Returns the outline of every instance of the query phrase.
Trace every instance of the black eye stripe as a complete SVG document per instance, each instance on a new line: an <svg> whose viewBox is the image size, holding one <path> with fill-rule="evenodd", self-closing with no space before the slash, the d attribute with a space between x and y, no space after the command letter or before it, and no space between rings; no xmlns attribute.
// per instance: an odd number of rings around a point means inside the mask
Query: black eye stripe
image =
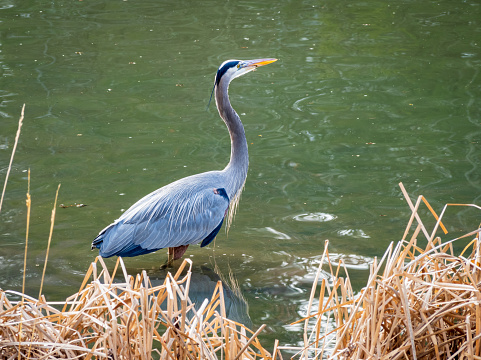
<svg viewBox="0 0 481 360"><path fill-rule="evenodd" d="M218 69L215 80L215 84L218 85L222 77L228 70L229 69L236 66L241 62L239 61L230 61L226 63L222 66L222 67Z"/></svg>

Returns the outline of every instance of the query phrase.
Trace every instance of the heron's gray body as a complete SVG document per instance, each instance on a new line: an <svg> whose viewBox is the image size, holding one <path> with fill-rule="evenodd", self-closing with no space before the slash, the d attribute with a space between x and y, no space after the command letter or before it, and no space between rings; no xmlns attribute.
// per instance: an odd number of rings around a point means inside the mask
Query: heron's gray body
<svg viewBox="0 0 481 360"><path fill-rule="evenodd" d="M147 195L129 208L119 219L100 232L97 239L102 240L99 254L103 257L118 256L134 256L143 254L167 247L173 247L196 244L204 240L223 220L229 205L229 198L215 193L214 189L225 189L228 183L225 178L225 171L212 171L194 175L178 180L159 189Z"/></svg>
<svg viewBox="0 0 481 360"><path fill-rule="evenodd" d="M217 72L214 89L216 102L219 113L227 126L231 140L231 155L229 164L222 171L210 171L183 178L167 185L145 196L134 204L113 223L101 231L92 243L92 248L99 248L101 257L120 256L127 257L145 254L164 248L177 248L199 243L203 246L207 245L217 234L228 212L228 227L235 211L246 179L249 161L246 138L242 122L230 103L228 95L228 88L231 80L265 64L275 61L275 59L261 59L241 62L237 60L224 62Z"/></svg>

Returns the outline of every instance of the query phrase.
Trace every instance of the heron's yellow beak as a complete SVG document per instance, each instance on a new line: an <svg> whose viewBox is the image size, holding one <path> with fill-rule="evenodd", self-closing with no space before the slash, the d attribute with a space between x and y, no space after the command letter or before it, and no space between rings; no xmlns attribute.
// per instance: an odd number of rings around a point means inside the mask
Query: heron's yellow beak
<svg viewBox="0 0 481 360"><path fill-rule="evenodd" d="M269 58L267 59L261 59L249 60L243 61L243 67L248 67L248 68L252 67L256 68L257 67L263 66L274 62L278 60L279 59Z"/></svg>
<svg viewBox="0 0 481 360"><path fill-rule="evenodd" d="M233 75L232 79L246 74L257 69L258 67L266 65L274 62L278 59L274 59L270 58L272 59L263 59L245 60L239 61L238 65L237 66L237 70Z"/></svg>

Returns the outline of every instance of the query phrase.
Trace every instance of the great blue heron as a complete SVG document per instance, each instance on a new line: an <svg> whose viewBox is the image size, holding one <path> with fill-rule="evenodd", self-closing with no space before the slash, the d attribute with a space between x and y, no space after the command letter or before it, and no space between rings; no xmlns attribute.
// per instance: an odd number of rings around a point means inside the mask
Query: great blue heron
<svg viewBox="0 0 481 360"><path fill-rule="evenodd" d="M255 60L229 60L224 62L217 71L213 90L218 111L228 129L231 140L231 151L230 162L223 170L205 172L177 180L147 195L135 203L113 223L101 231L92 243L92 249L96 248L100 249L99 254L103 257L119 256L130 257L149 253L164 248L169 248L168 264L182 257L189 245L201 243L201 247L208 245L218 233L226 216L228 227L230 224L244 186L248 169L248 149L243 125L238 115L230 104L228 89L230 82L235 78L254 70L258 67L274 62L278 59L257 59Z"/></svg>

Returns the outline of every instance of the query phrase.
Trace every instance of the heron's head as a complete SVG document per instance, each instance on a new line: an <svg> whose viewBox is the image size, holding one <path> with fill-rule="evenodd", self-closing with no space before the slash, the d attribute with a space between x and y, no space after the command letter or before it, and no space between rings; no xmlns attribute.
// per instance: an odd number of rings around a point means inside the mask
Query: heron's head
<svg viewBox="0 0 481 360"><path fill-rule="evenodd" d="M228 60L223 63L219 68L216 74L215 81L215 85L218 85L220 83L221 79L225 81L226 80L229 82L234 79L256 69L258 67L266 65L277 61L277 59L256 59L254 60Z"/></svg>

